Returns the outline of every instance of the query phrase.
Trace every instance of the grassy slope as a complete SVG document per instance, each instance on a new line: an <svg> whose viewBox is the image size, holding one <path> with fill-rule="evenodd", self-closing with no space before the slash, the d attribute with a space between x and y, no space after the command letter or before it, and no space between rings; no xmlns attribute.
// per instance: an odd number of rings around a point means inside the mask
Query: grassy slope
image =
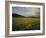
<svg viewBox="0 0 46 38"><path fill-rule="evenodd" d="M12 20L13 24L12 23L13 27L13 31L18 30L36 30L40 29L39 26L40 28L39 24L40 26L40 19L38 18L18 18L14 17Z"/></svg>

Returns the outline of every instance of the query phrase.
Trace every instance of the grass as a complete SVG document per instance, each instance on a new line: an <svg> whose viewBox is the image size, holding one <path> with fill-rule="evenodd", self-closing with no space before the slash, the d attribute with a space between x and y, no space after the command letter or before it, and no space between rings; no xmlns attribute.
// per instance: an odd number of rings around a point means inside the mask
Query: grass
<svg viewBox="0 0 46 38"><path fill-rule="evenodd" d="M21 18L13 17L12 20L12 31L16 31L23 30L40 30L40 18Z"/></svg>

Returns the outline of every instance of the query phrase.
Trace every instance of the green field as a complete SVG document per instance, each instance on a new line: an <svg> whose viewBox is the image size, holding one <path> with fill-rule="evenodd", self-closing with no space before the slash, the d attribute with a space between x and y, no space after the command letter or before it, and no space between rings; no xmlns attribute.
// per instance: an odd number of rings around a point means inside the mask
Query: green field
<svg viewBox="0 0 46 38"><path fill-rule="evenodd" d="M16 17L13 17L12 20L12 31L16 31L23 30L40 30L40 18L22 18L18 17L20 18Z"/></svg>

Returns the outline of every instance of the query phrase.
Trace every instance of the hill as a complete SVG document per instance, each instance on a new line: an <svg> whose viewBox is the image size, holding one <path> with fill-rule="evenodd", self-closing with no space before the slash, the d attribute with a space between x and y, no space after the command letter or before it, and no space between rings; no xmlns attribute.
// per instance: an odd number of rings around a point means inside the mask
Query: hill
<svg viewBox="0 0 46 38"><path fill-rule="evenodd" d="M25 17L23 16L18 14L14 14L13 12L12 17Z"/></svg>
<svg viewBox="0 0 46 38"><path fill-rule="evenodd" d="M26 17L18 14L12 13L12 17ZM26 18L39 18L41 17L32 16L30 16L28 17Z"/></svg>

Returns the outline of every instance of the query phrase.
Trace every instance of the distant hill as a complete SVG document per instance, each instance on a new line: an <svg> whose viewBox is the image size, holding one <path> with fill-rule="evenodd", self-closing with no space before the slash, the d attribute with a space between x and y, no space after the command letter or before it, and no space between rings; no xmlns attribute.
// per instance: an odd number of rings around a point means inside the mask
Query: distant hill
<svg viewBox="0 0 46 38"><path fill-rule="evenodd" d="M30 18L39 18L41 17L32 16L27 17Z"/></svg>
<svg viewBox="0 0 46 38"><path fill-rule="evenodd" d="M13 12L12 17L25 17L23 16L18 14L14 14Z"/></svg>
<svg viewBox="0 0 46 38"><path fill-rule="evenodd" d="M12 17L26 17L18 14L12 13ZM39 18L41 17L30 16L28 17L26 18Z"/></svg>

